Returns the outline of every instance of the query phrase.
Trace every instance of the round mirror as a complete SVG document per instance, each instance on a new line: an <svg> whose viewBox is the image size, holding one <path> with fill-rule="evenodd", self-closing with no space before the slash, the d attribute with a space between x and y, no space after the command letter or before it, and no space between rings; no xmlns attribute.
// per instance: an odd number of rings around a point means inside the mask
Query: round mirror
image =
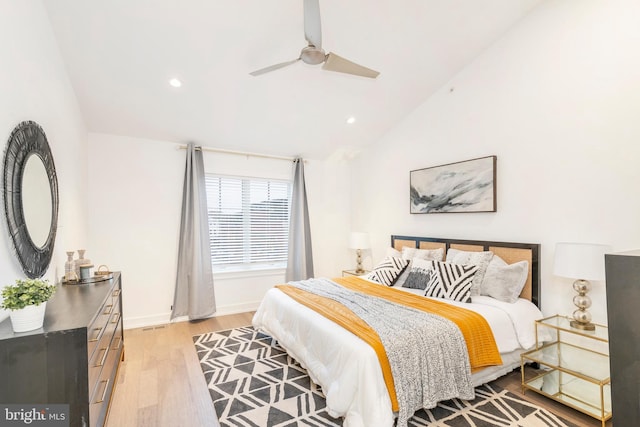
<svg viewBox="0 0 640 427"><path fill-rule="evenodd" d="M41 158L37 154L32 154L27 159L23 174L22 185L22 202L25 221L29 236L36 247L41 248L45 245L51 226L52 200L47 172Z"/></svg>
<svg viewBox="0 0 640 427"><path fill-rule="evenodd" d="M19 124L13 131L8 141L4 156L3 187L5 217L16 254L25 274L30 278L39 278L46 272L52 257L57 227L58 207L58 187L53 157L45 133L36 122L26 121Z"/></svg>

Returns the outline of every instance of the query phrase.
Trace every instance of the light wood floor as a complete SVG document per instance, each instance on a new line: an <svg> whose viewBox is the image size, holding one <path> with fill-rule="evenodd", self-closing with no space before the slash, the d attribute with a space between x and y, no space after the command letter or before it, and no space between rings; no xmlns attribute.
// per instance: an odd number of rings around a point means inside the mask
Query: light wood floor
<svg viewBox="0 0 640 427"><path fill-rule="evenodd" d="M125 330L125 360L121 364L106 427L206 427L219 427L212 402L194 349L192 336L218 330L223 330L251 324L252 312L193 322L183 322L148 328ZM599 421L529 391L524 397L582 427L601 427ZM498 385L522 397L520 385L520 372L514 372L496 381ZM610 419L606 427L613 426ZM527 370L527 375L534 373Z"/></svg>
<svg viewBox="0 0 640 427"><path fill-rule="evenodd" d="M243 313L238 315L218 317L201 321L175 323L149 328L124 330L125 359L120 366L116 385L107 422L107 427L147 426L152 427L218 427L217 418L194 347L192 337L199 334L242 326L250 325L253 313Z"/></svg>

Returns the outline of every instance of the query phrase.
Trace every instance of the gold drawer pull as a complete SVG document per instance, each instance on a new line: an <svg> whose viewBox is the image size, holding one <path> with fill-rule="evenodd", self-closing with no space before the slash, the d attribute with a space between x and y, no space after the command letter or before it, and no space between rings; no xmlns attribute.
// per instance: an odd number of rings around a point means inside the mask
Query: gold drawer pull
<svg viewBox="0 0 640 427"><path fill-rule="evenodd" d="M113 315L113 321L112 319L111 323L117 323L121 320L120 319L121 314L119 312Z"/></svg>
<svg viewBox="0 0 640 427"><path fill-rule="evenodd" d="M104 315L108 315L112 313L113 309L113 304L110 304L105 306L105 311L103 313Z"/></svg>
<svg viewBox="0 0 640 427"><path fill-rule="evenodd" d="M94 402L95 403L101 403L105 401L108 388L109 380L109 379L105 380L102 380L101 383L104 383L104 387L103 392L101 398L102 399Z"/></svg>
<svg viewBox="0 0 640 427"><path fill-rule="evenodd" d="M118 350L121 346L122 342L122 338L121 336L117 336L117 345L114 345L112 348L112 350Z"/></svg>
<svg viewBox="0 0 640 427"><path fill-rule="evenodd" d="M116 290L112 293L113 298L114 297L118 297L120 295L121 291L121 289L118 289Z"/></svg>
<svg viewBox="0 0 640 427"><path fill-rule="evenodd" d="M99 367L104 366L108 352L108 348L102 348L99 350L104 352L100 362L99 363L95 365L95 367Z"/></svg>
<svg viewBox="0 0 640 427"><path fill-rule="evenodd" d="M116 312L113 317L112 323L118 323L120 319L121 315L121 313L120 312Z"/></svg>
<svg viewBox="0 0 640 427"><path fill-rule="evenodd" d="M94 338L89 339L89 342L94 342L98 341L99 338L103 329L103 327L99 327L101 328L94 328L93 331L97 331Z"/></svg>

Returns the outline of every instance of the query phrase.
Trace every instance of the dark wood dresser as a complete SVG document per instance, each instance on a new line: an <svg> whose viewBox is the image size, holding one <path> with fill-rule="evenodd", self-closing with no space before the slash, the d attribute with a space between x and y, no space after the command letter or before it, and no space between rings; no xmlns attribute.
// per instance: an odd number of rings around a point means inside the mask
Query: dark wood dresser
<svg viewBox="0 0 640 427"><path fill-rule="evenodd" d="M631 251L605 255L607 312L608 316L612 406L614 426L619 427L636 427L640 418L640 250Z"/></svg>
<svg viewBox="0 0 640 427"><path fill-rule="evenodd" d="M23 333L13 333L9 317L0 324L0 403L46 403L69 404L70 426L102 426L105 422L120 362L124 356L121 273L115 272L112 279L90 284L74 285L59 285L57 291L47 305L43 328Z"/></svg>

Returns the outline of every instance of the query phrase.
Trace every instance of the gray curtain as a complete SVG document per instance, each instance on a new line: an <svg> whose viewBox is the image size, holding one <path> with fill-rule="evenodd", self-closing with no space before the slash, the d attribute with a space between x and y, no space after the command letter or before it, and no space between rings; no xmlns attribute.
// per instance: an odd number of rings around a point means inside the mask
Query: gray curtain
<svg viewBox="0 0 640 427"><path fill-rule="evenodd" d="M190 320L206 318L212 315L216 311L209 239L206 193L203 158L200 147L195 147L193 143L188 143L187 151L183 190L181 225L180 229L177 274L175 287L174 300L171 318L187 315Z"/></svg>
<svg viewBox="0 0 640 427"><path fill-rule="evenodd" d="M294 160L294 179L292 192L289 235L288 258L285 281L292 281L303 280L314 276L313 267L311 237L304 174L304 161L298 158Z"/></svg>

